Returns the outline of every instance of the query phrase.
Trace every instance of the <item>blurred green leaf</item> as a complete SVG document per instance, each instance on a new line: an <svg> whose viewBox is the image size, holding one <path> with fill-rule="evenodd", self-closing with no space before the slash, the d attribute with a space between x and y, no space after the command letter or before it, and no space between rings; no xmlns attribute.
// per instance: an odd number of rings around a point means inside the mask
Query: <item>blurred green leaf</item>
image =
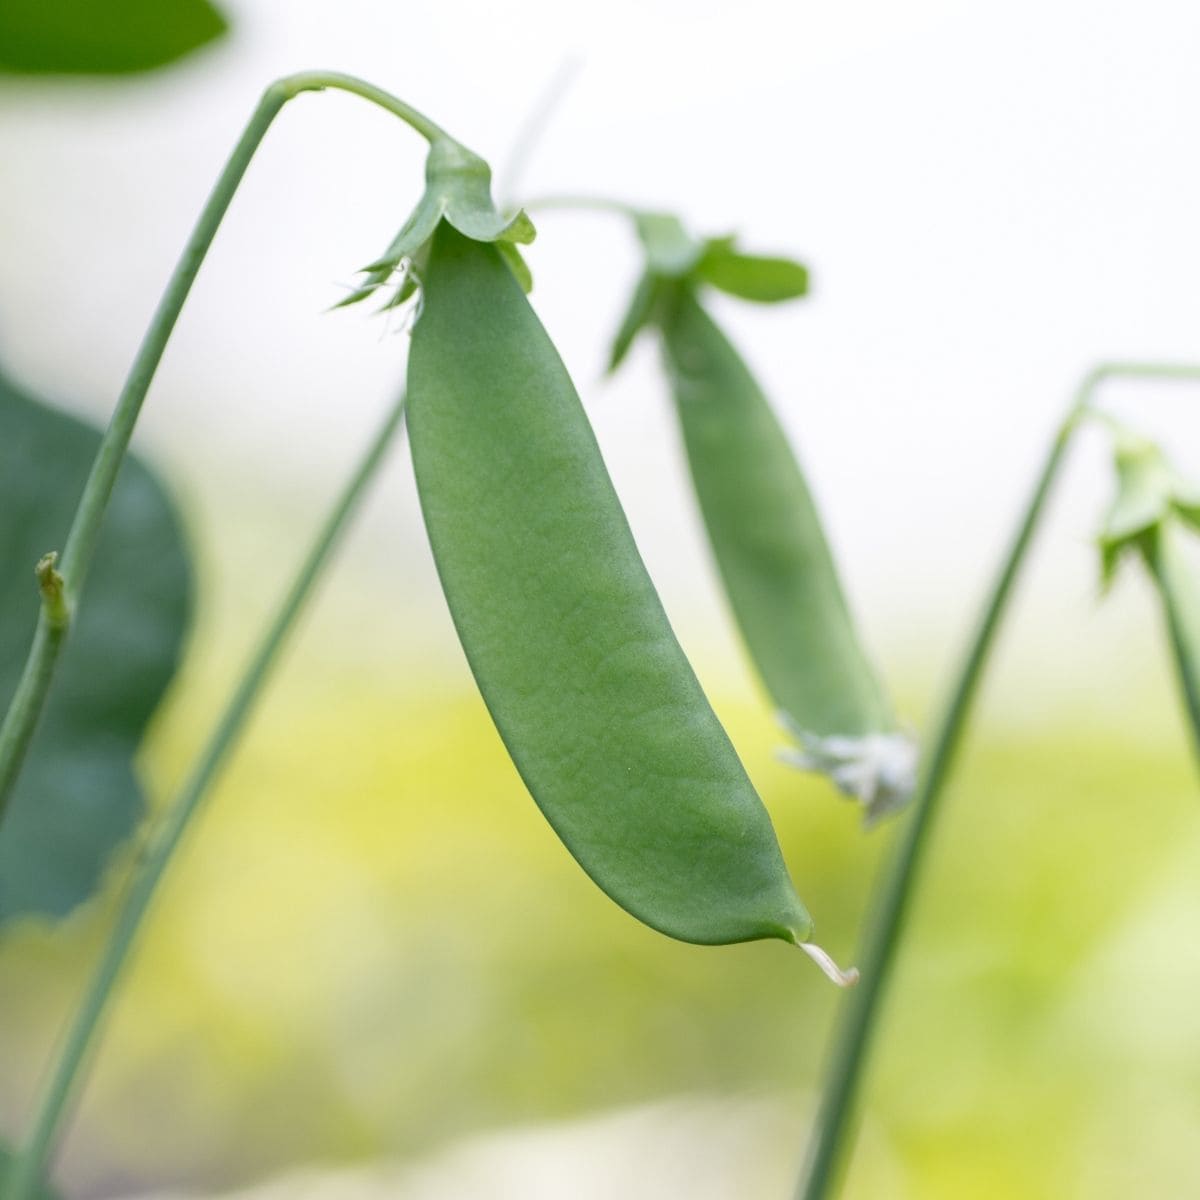
<svg viewBox="0 0 1200 1200"><path fill-rule="evenodd" d="M0 1141L0 1186L4 1183L8 1171L14 1156L12 1150L4 1143ZM43 1183L34 1193L36 1200L61 1200L59 1193ZM0 1187L0 1192L4 1191Z"/></svg>
<svg viewBox="0 0 1200 1200"><path fill-rule="evenodd" d="M808 271L802 264L786 258L749 255L736 251L731 237L709 241L695 271L696 277L715 288L742 299L762 303L774 303L793 299L807 294L809 284Z"/></svg>
<svg viewBox="0 0 1200 1200"><path fill-rule="evenodd" d="M93 892L111 851L132 833L145 803L131 763L145 729L177 667L190 608L191 574L176 513L158 481L140 461L129 459L118 479L82 602L62 656L49 701L0 830L0 922L22 914L64 915ZM101 434L77 419L43 405L0 377L0 710L7 706L24 665L40 602L32 568L44 552L61 548Z"/></svg>
<svg viewBox="0 0 1200 1200"><path fill-rule="evenodd" d="M145 71L172 63L224 34L228 28L225 18L205 0L0 0L0 72L23 74L63 74L108 75Z"/></svg>

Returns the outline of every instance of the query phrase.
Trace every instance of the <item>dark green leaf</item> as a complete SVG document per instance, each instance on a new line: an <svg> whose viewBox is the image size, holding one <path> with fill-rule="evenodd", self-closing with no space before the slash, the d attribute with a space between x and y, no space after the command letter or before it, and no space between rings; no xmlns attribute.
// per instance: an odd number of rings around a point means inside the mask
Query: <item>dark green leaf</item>
<svg viewBox="0 0 1200 1200"><path fill-rule="evenodd" d="M0 829L0 921L25 913L63 915L93 892L110 853L133 831L145 805L131 762L148 723L177 666L190 606L190 571L175 511L155 477L137 459L126 462L113 495L93 567L58 670L48 705ZM0 376L0 709L9 703L26 656L40 603L33 568L46 551L60 550L101 435L77 419L38 403Z"/></svg>
<svg viewBox="0 0 1200 1200"><path fill-rule="evenodd" d="M223 16L205 0L0 0L0 72L23 74L62 74L111 75L144 71L170 64L222 35L228 27Z"/></svg>

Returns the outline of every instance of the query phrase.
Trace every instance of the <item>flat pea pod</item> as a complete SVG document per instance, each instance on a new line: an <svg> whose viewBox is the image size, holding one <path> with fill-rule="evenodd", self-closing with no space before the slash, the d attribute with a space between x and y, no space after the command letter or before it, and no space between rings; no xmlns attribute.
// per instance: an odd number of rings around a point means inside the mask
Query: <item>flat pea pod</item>
<svg viewBox="0 0 1200 1200"><path fill-rule="evenodd" d="M860 645L812 496L781 428L757 381L688 285L678 285L664 302L661 320L662 343L694 487L724 586L753 658L773 699L806 730L816 734L864 735L893 727L894 720L885 694Z"/></svg>
<svg viewBox="0 0 1200 1200"><path fill-rule="evenodd" d="M812 921L793 889L768 816L676 641L634 542L571 379L496 246L472 241L442 221L433 236L422 278L422 311L414 329L408 371L408 424L421 506L445 596L476 682L520 775L551 825L586 872L613 900L649 926L682 941L714 945L769 937L805 944Z"/></svg>
<svg viewBox="0 0 1200 1200"><path fill-rule="evenodd" d="M788 755L801 766L827 771L837 785L866 804L869 821L905 801L911 789L915 752L906 736L898 732L888 698L859 640L813 498L781 427L754 376L699 301L690 280L661 284L656 313L664 356L695 491L714 556L735 620L765 687L804 749Z"/></svg>

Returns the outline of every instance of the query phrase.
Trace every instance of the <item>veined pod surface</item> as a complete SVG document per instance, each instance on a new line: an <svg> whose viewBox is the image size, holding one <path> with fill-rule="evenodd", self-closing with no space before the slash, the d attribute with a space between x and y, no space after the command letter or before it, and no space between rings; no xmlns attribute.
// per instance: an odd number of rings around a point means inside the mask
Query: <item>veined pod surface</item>
<svg viewBox="0 0 1200 1200"><path fill-rule="evenodd" d="M696 496L723 587L746 648L767 690L802 749L783 753L794 764L826 773L842 791L864 803L868 822L905 802L914 784L916 746L897 726L887 695L859 640L817 510L803 474L769 402L747 366L701 303L698 289L707 284L747 299L770 303L804 294L808 278L799 263L740 254L730 238L691 243L673 217L640 215L636 223L647 254L647 268L615 340L612 363L618 363L642 326L657 327Z"/></svg>
<svg viewBox="0 0 1200 1200"><path fill-rule="evenodd" d="M496 247L469 240L444 222L434 235L423 273L423 307L413 333L408 375L408 420L414 466L424 518L449 608L478 686L514 762L539 807L580 865L613 900L648 925L682 941L715 945L769 937L806 943L812 924L790 881L768 816L672 632L641 560L575 389L551 342Z"/></svg>

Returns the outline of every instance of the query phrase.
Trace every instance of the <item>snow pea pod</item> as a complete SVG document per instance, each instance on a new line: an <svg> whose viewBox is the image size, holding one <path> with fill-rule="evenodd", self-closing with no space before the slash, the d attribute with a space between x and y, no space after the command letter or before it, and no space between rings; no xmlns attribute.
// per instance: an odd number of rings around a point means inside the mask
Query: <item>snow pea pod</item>
<svg viewBox="0 0 1200 1200"><path fill-rule="evenodd" d="M614 901L648 925L682 941L711 945L774 937L802 945L812 924L788 877L770 820L679 646L642 562L571 380L508 265L495 246L471 240L443 221L434 233L422 274L422 311L414 329L408 371L408 424L421 506L445 596L475 679L516 767L541 810L580 865Z"/></svg>
<svg viewBox="0 0 1200 1200"><path fill-rule="evenodd" d="M785 755L802 766L826 771L840 788L864 802L869 821L908 799L915 758L909 739L899 732L888 699L857 635L811 492L767 399L740 356L702 306L691 286L680 282L660 300L659 317L662 345L696 495L723 585L745 643L767 689L803 749Z"/></svg>
<svg viewBox="0 0 1200 1200"><path fill-rule="evenodd" d="M899 730L886 694L859 640L814 501L798 463L768 401L751 372L701 303L699 289L708 285L746 299L769 303L801 296L807 289L807 273L799 263L742 254L732 238L691 240L677 219L663 214L635 214L635 223L646 254L646 268L614 341L611 364L618 365L643 327L657 329L697 499L727 599L750 657L800 750L784 751L786 761L827 774L842 791L864 803L868 823L906 801L912 789L916 755L912 741Z"/></svg>
<svg viewBox="0 0 1200 1200"><path fill-rule="evenodd" d="M752 656L772 697L805 731L819 735L862 736L894 727L890 706L857 637L813 499L778 422L755 379L688 286L678 286L665 304L660 323L663 349L696 494L723 582Z"/></svg>

